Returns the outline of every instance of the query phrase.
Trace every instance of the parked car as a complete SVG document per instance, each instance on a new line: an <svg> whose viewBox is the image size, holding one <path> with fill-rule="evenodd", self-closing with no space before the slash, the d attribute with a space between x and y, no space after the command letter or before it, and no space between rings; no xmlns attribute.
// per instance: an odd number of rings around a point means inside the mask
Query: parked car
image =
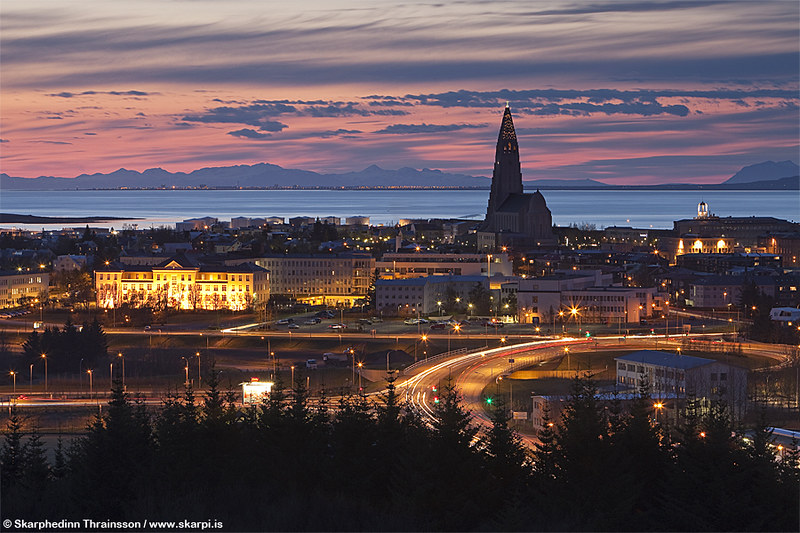
<svg viewBox="0 0 800 533"><path fill-rule="evenodd" d="M301 326L295 323L292 323L288 325L288 329L299 329L300 327Z"/></svg>
<svg viewBox="0 0 800 533"><path fill-rule="evenodd" d="M347 328L346 324L336 323L328 326L331 329L338 330L342 330Z"/></svg>
<svg viewBox="0 0 800 533"><path fill-rule="evenodd" d="M430 325L430 329L433 330L443 330L446 328L446 324L443 322L437 322Z"/></svg>
<svg viewBox="0 0 800 533"><path fill-rule="evenodd" d="M289 318L285 319L281 319L275 322L276 325L288 325L294 323L294 319L292 318Z"/></svg>
<svg viewBox="0 0 800 533"><path fill-rule="evenodd" d="M311 369L317 369L318 367L316 359L308 359L306 362L306 368Z"/></svg>
<svg viewBox="0 0 800 533"><path fill-rule="evenodd" d="M321 322L321 319L317 317L314 317L304 322L305 325L313 325L317 324Z"/></svg>

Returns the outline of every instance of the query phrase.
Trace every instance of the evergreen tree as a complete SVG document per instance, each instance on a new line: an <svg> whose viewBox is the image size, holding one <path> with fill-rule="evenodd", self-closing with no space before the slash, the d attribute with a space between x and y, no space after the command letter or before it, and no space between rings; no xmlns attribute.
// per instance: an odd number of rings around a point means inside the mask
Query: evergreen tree
<svg viewBox="0 0 800 533"><path fill-rule="evenodd" d="M508 488L512 490L518 489L527 476L528 472L527 465L527 454L518 435L508 424L511 417L503 401L496 401L490 414L492 425L489 431L486 449L489 459L489 466L494 475Z"/></svg>
<svg viewBox="0 0 800 533"><path fill-rule="evenodd" d="M8 419L4 433L4 440L2 448L0 452L0 476L2 483L0 487L4 493L19 482L24 473L24 453L22 439L24 435L22 428L22 420L14 411Z"/></svg>

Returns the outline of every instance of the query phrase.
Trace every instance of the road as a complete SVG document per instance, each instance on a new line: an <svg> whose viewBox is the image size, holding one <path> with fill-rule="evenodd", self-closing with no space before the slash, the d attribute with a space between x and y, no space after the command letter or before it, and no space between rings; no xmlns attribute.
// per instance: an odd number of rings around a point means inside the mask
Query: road
<svg viewBox="0 0 800 533"><path fill-rule="evenodd" d="M563 356L565 347L569 346L571 350L580 350L581 345L601 349L655 349L661 343L661 350L666 348L665 342L673 350L680 346L685 336L663 337L650 336L628 337L610 336L588 340L584 338L570 338L535 341L489 350L480 350L448 357L411 369L412 375L406 379L398 379L398 390L405 395L406 400L430 422L434 417L434 397L441 393L441 388L450 378L462 396L464 407L472 412L474 421L482 428L487 429L491 424L485 410L486 398L482 395L485 388L500 378L517 370ZM780 365L788 360L787 347L756 343L742 345L743 351L773 358ZM529 446L533 444L534 439L522 435L523 441ZM707 335L691 335L695 339ZM434 394L433 387L440 389Z"/></svg>

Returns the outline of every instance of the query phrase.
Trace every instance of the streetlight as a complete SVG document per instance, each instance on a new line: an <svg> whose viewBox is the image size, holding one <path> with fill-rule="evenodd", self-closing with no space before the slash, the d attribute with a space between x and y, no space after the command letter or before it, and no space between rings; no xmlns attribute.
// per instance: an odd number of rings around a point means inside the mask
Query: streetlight
<svg viewBox="0 0 800 533"><path fill-rule="evenodd" d="M110 365L110 385L112 389L113 387L113 362L111 362Z"/></svg>
<svg viewBox="0 0 800 533"><path fill-rule="evenodd" d="M661 401L658 401L654 403L654 411L656 422L657 424L659 421L659 412L663 409L664 405Z"/></svg>
<svg viewBox="0 0 800 533"><path fill-rule="evenodd" d="M90 397L93 397L93 370L88 368L87 373L89 375L90 385Z"/></svg>
<svg viewBox="0 0 800 533"><path fill-rule="evenodd" d="M188 388L189 386L189 381L188 374L189 366L188 359L185 357L181 357L185 362L184 370L185 372L185 387Z"/></svg>
<svg viewBox="0 0 800 533"><path fill-rule="evenodd" d="M426 343L425 344L425 349L424 351L425 359L427 359L427 342L428 338L426 334L423 334L421 338L422 342Z"/></svg>
<svg viewBox="0 0 800 533"><path fill-rule="evenodd" d="M12 376L13 380L13 393L16 394L16 377L17 373L14 371L10 371L10 375Z"/></svg>
<svg viewBox="0 0 800 533"><path fill-rule="evenodd" d="M200 388L201 384L201 356L199 350L197 353L196 351L196 356L198 359L198 388Z"/></svg>
<svg viewBox="0 0 800 533"><path fill-rule="evenodd" d="M472 303L468 303L469 315L471 318L472 314L473 308L474 307Z"/></svg>
<svg viewBox="0 0 800 533"><path fill-rule="evenodd" d="M564 326L563 322L564 322L563 318L564 316L564 312L563 310L559 310L559 313L560 321L562 325L562 335L564 332ZM555 326L554 329L555 330ZM553 332L555 333L555 331Z"/></svg>
<svg viewBox="0 0 800 533"><path fill-rule="evenodd" d="M44 390L46 394L47 392L47 359L46 354L43 353L41 356L44 360L45 370L45 383Z"/></svg>
<svg viewBox="0 0 800 533"><path fill-rule="evenodd" d="M363 391L362 384L362 374L361 370L363 366L363 362L358 362L358 366L359 370L358 372L359 382L359 392Z"/></svg>
<svg viewBox="0 0 800 533"><path fill-rule="evenodd" d="M437 301L437 305L439 309L439 313L441 317L442 315L442 303L441 301Z"/></svg>
<svg viewBox="0 0 800 533"><path fill-rule="evenodd" d="M122 362L122 379L123 391L125 388L125 359L122 353L120 352L119 351L118 356Z"/></svg>
<svg viewBox="0 0 800 533"><path fill-rule="evenodd" d="M290 367L291 371L291 387L293 391L294 383L294 377L295 365L291 365Z"/></svg>
<svg viewBox="0 0 800 533"><path fill-rule="evenodd" d="M453 329L449 331L448 336L448 354L451 350L451 336L452 332L459 332L461 327L459 324L454 324Z"/></svg>
<svg viewBox="0 0 800 533"><path fill-rule="evenodd" d="M569 346L565 346L564 349L565 354L567 358L567 370L569 370L570 366L569 350Z"/></svg>
<svg viewBox="0 0 800 533"><path fill-rule="evenodd" d="M33 392L32 381L33 369L34 363L30 364L30 391L31 393Z"/></svg>
<svg viewBox="0 0 800 533"><path fill-rule="evenodd" d="M576 318L576 320L579 326L579 334L580 332L580 321L579 308L573 307L569 310L573 318Z"/></svg>

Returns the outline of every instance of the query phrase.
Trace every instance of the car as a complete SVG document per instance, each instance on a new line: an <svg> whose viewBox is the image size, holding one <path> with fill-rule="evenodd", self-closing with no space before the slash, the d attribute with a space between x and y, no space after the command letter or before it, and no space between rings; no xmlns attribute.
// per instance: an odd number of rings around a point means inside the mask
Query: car
<svg viewBox="0 0 800 533"><path fill-rule="evenodd" d="M486 321L482 324L483 326L492 327L502 328L504 326L504 322L490 320Z"/></svg>
<svg viewBox="0 0 800 533"><path fill-rule="evenodd" d="M331 329L338 330L346 329L347 327L345 324L337 323L327 326Z"/></svg>
<svg viewBox="0 0 800 533"><path fill-rule="evenodd" d="M443 330L446 328L446 324L443 322L438 322L430 325L430 329L433 330Z"/></svg>
<svg viewBox="0 0 800 533"><path fill-rule="evenodd" d="M300 327L300 325L293 323L292 323L288 325L288 329L299 329Z"/></svg>
<svg viewBox="0 0 800 533"><path fill-rule="evenodd" d="M306 368L311 369L317 369L318 367L316 359L308 359L306 362Z"/></svg>
<svg viewBox="0 0 800 533"><path fill-rule="evenodd" d="M314 317L304 322L305 325L315 325L321 322L321 319L316 317Z"/></svg>
<svg viewBox="0 0 800 533"><path fill-rule="evenodd" d="M370 319L362 318L357 321L361 324L370 325L372 325L373 322Z"/></svg>
<svg viewBox="0 0 800 533"><path fill-rule="evenodd" d="M293 323L295 319L289 318L286 319L281 319L275 322L276 325L288 325Z"/></svg>

